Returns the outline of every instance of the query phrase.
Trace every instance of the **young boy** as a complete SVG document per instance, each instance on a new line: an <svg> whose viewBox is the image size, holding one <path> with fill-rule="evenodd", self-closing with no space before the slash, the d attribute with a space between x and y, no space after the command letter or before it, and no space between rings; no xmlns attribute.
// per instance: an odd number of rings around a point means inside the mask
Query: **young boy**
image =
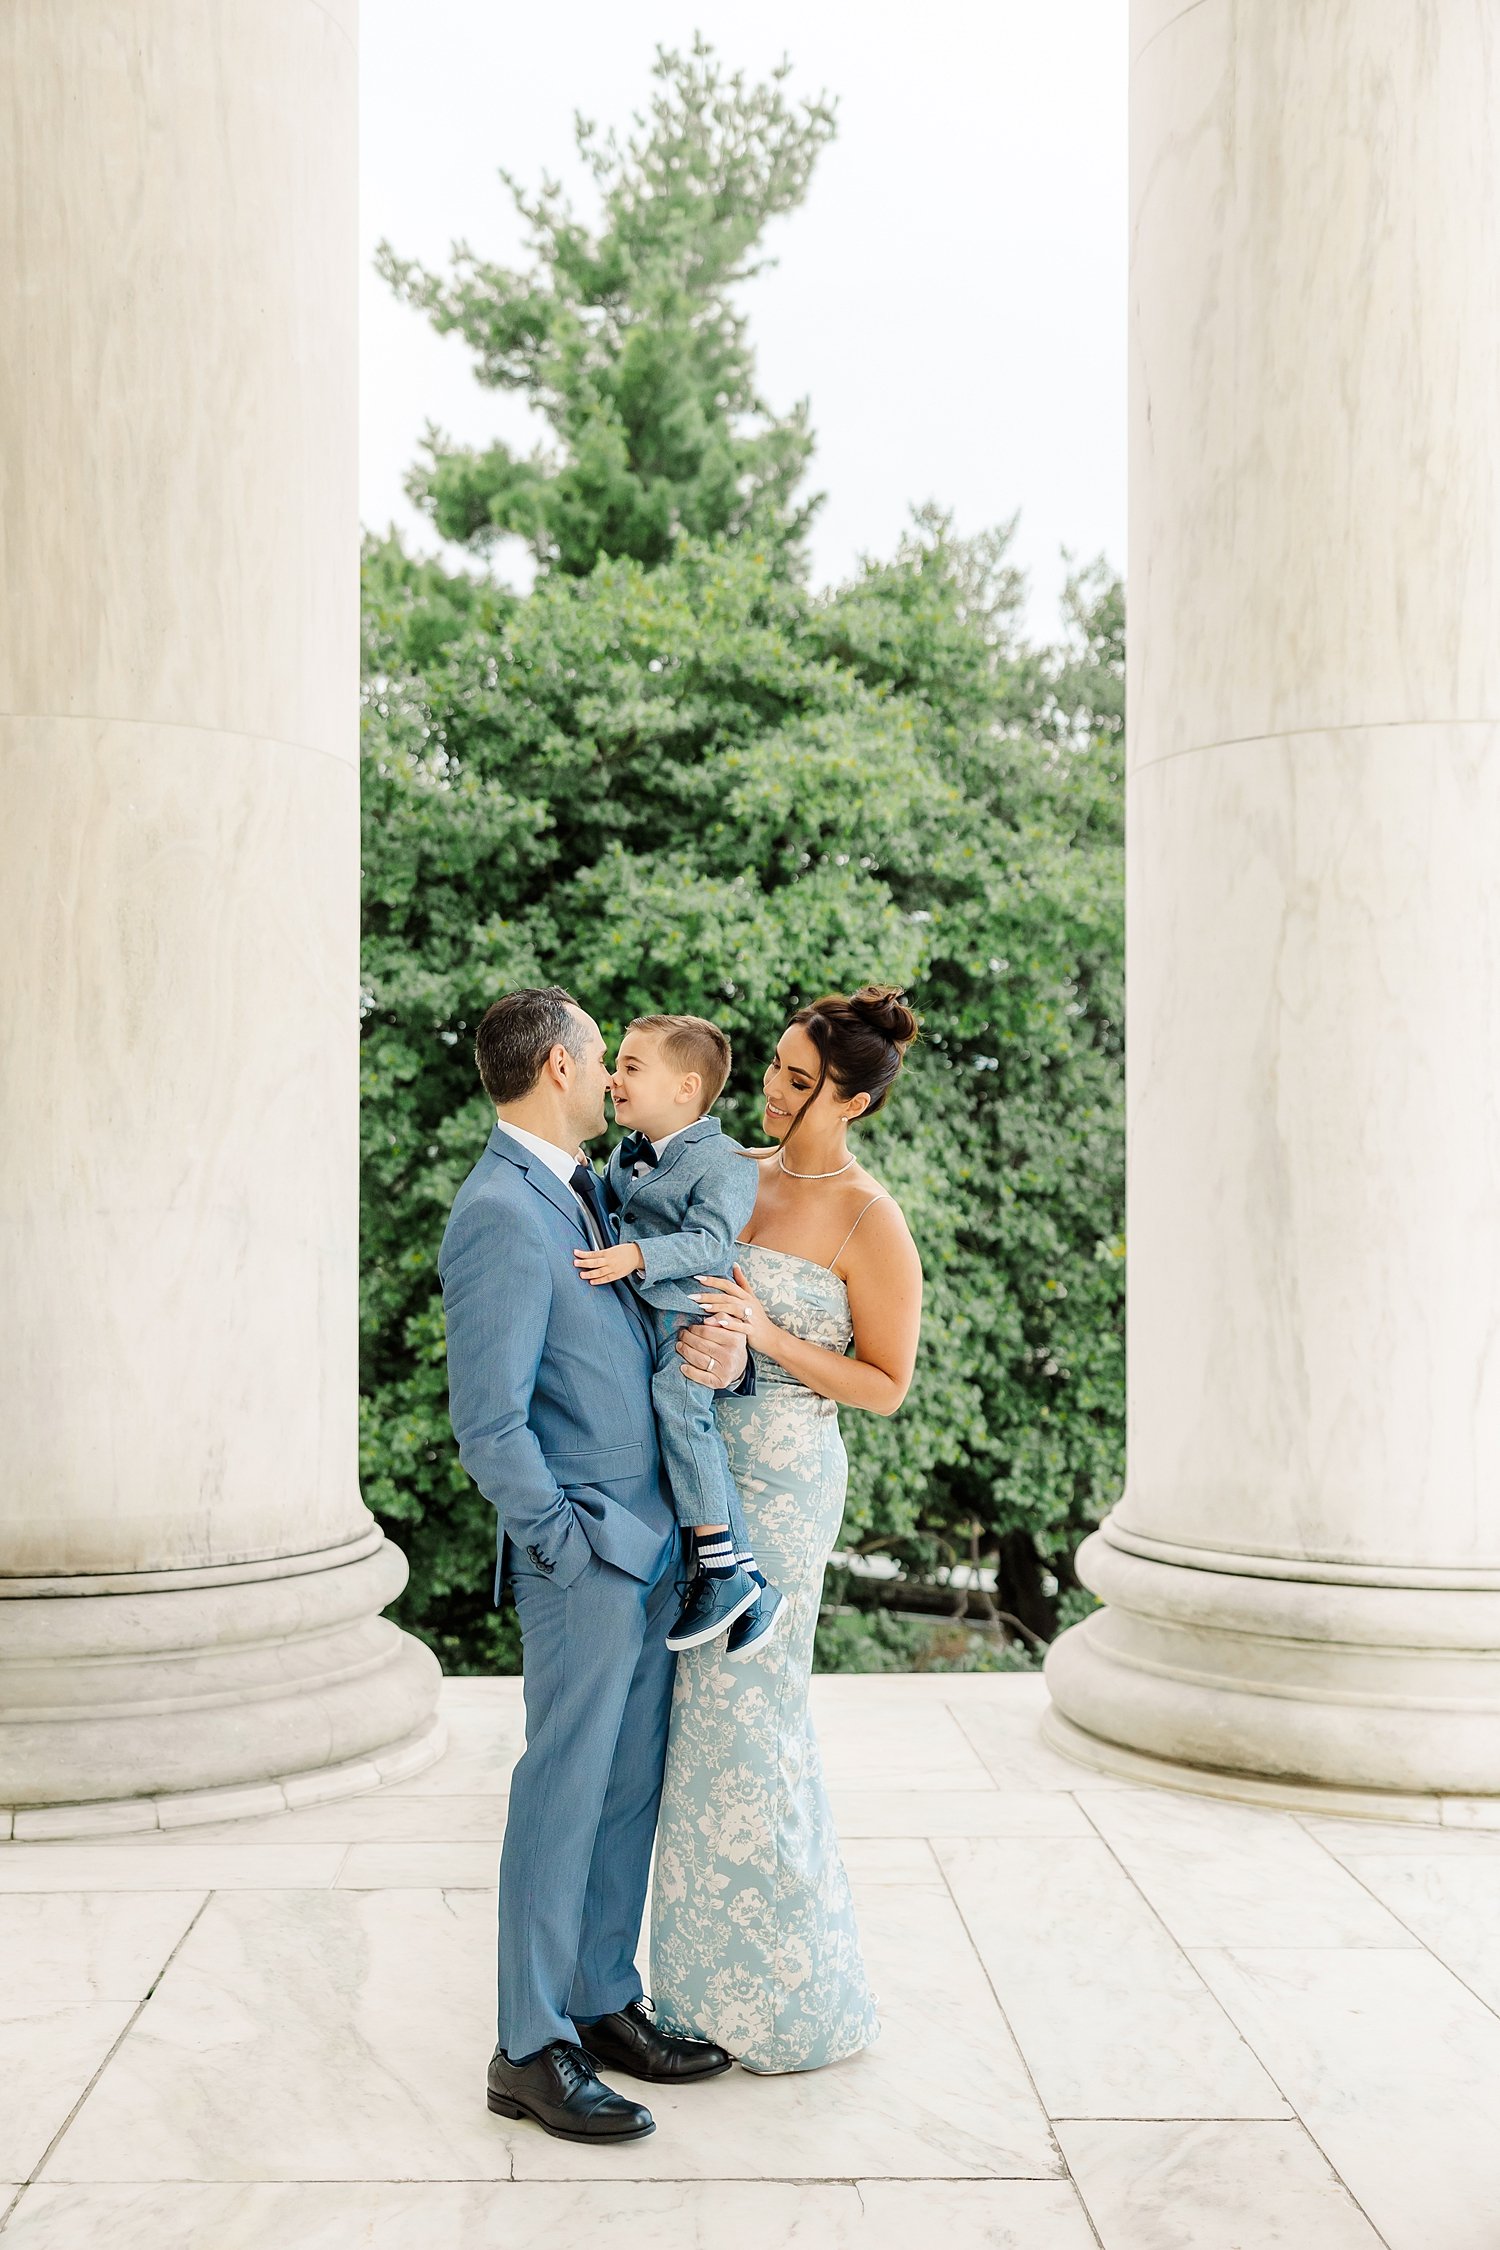
<svg viewBox="0 0 1500 2250"><path fill-rule="evenodd" d="M692 1532L697 1569L680 1616L665 1641L671 1650L691 1649L729 1631L729 1651L735 1654L766 1638L784 1603L755 1566L736 1489L714 1416L714 1393L683 1374L674 1339L680 1325L703 1317L692 1292L702 1277L730 1272L736 1240L755 1202L758 1170L708 1113L729 1078L731 1043L718 1027L698 1017L660 1015L634 1020L621 1043L610 1089L618 1119L632 1129L610 1158L604 1191L622 1239L615 1248L574 1253L582 1277L596 1286L627 1278L652 1311L658 1340L653 1400L678 1521Z"/></svg>

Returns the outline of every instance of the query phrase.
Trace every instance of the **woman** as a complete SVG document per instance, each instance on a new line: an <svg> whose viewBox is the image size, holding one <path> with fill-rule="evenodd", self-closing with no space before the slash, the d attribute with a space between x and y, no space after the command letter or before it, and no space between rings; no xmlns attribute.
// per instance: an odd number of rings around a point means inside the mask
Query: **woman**
<svg viewBox="0 0 1500 2250"><path fill-rule="evenodd" d="M919 1026L894 989L871 987L818 1001L792 1018L765 1073L765 1126L771 1141L733 1282L712 1281L700 1299L708 1313L741 1326L757 1361L757 1395L719 1399L717 1412L757 1556L790 1612L775 1634L739 1657L715 1643L679 1658L655 1868L651 1952L655 2004L665 2027L718 2042L756 2072L815 2069L869 2046L879 2030L806 1702L824 1571L841 1523L848 1474L837 1406L893 1414L911 1383L920 1321L923 1275L900 1208L848 1151L848 1127L881 1108Z"/></svg>

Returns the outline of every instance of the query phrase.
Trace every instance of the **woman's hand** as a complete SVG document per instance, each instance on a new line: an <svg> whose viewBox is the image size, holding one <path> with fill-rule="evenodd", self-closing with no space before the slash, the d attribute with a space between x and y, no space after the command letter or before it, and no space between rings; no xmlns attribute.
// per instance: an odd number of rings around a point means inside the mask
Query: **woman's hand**
<svg viewBox="0 0 1500 2250"><path fill-rule="evenodd" d="M705 1285L705 1293L695 1293L695 1300L703 1308L706 1320L722 1322L743 1338L751 1350L770 1356L779 1332L751 1287L742 1268L737 1262L733 1269L733 1282L714 1276L695 1277Z"/></svg>

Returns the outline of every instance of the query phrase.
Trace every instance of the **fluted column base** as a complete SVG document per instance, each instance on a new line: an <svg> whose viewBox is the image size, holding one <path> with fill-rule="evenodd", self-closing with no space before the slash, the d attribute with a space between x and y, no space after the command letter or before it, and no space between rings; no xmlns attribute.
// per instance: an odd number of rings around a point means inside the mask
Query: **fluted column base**
<svg viewBox="0 0 1500 2250"><path fill-rule="evenodd" d="M1056 1747L1086 1763L1146 1782L1386 1818L1438 1819L1445 1800L1488 1807L1500 1824L1500 1581L1479 1572L1374 1570L1362 1577L1349 1568L1222 1554L1189 1563L1109 1522L1083 1544L1078 1559L1079 1577L1107 1606L1058 1638L1045 1664L1053 1705L1047 1730Z"/></svg>
<svg viewBox="0 0 1500 2250"><path fill-rule="evenodd" d="M336 1549L228 1568L0 1582L0 1819L18 1836L118 1832L281 1809L414 1773L442 1751L435 1710L441 1675L432 1653L380 1614L406 1583L405 1560L374 1526Z"/></svg>

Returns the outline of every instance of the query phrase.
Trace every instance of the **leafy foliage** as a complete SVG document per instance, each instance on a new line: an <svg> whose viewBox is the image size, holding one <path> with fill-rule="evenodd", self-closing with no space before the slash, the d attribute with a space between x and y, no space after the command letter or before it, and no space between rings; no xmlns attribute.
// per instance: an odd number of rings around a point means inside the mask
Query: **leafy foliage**
<svg viewBox="0 0 1500 2250"><path fill-rule="evenodd" d="M576 143L601 197L598 231L579 224L555 180L531 196L510 174L501 174L528 229L535 263L522 273L491 264L459 244L447 279L380 244L377 269L442 332L458 332L474 350L479 381L524 395L553 429L557 450L522 457L501 442L480 453L453 446L433 429L408 487L447 537L483 548L508 533L524 538L540 563L585 576L600 554L663 562L681 534L702 538L758 532L793 547L813 508L791 499L813 449L804 406L778 420L755 394L752 354L731 292L767 262L754 256L767 223L802 202L818 153L834 129L826 99L793 106L782 92L788 65L758 88L720 70L701 38L687 57L660 50L651 112L623 144L579 117Z"/></svg>
<svg viewBox="0 0 1500 2250"><path fill-rule="evenodd" d="M737 1064L722 1110L729 1131L751 1132L759 1070L790 1010L822 990L902 980L925 1017L925 1038L861 1152L903 1203L924 1259L929 1299L916 1383L898 1418L845 1417L852 1472L846 1538L887 1549L918 1574L955 1558L996 1564L999 1606L1048 1633L1078 1539L1114 1497L1122 1477L1122 610L1118 585L1098 566L1073 582L1063 644L1038 652L1021 639L1006 530L965 543L938 512L921 513L897 553L826 596L810 592L798 567L793 479L736 455L741 508L713 515L701 448L648 464L641 433L677 397L686 304L729 351L716 306L773 213L797 200L828 114L719 77L701 46L688 62L662 57L663 97L629 150L600 155L605 226L586 238L544 191L531 299L573 308L516 327L517 281L470 261L447 308L496 369L542 365L560 455L534 469L535 543L548 564L527 596L410 561L394 540L368 543L365 561L364 1486L413 1563L403 1616L458 1670L514 1662L514 1628L488 1605L494 1516L459 1469L448 1428L436 1253L447 1208L492 1122L472 1069L472 1027L488 1001L516 983L559 981L581 997L611 1039L648 1008L706 1013L731 1032ZM629 434L626 472L644 494L672 487L661 538L622 534L614 497L575 481L597 401ZM756 417L749 351L733 326L734 380L716 426L729 446ZM497 482L469 535L518 524ZM839 1620L826 1653L850 1663L863 1621ZM624 365L674 369L625 396ZM596 347L561 348L591 306ZM900 1628L881 1620L880 1658L900 1660Z"/></svg>

